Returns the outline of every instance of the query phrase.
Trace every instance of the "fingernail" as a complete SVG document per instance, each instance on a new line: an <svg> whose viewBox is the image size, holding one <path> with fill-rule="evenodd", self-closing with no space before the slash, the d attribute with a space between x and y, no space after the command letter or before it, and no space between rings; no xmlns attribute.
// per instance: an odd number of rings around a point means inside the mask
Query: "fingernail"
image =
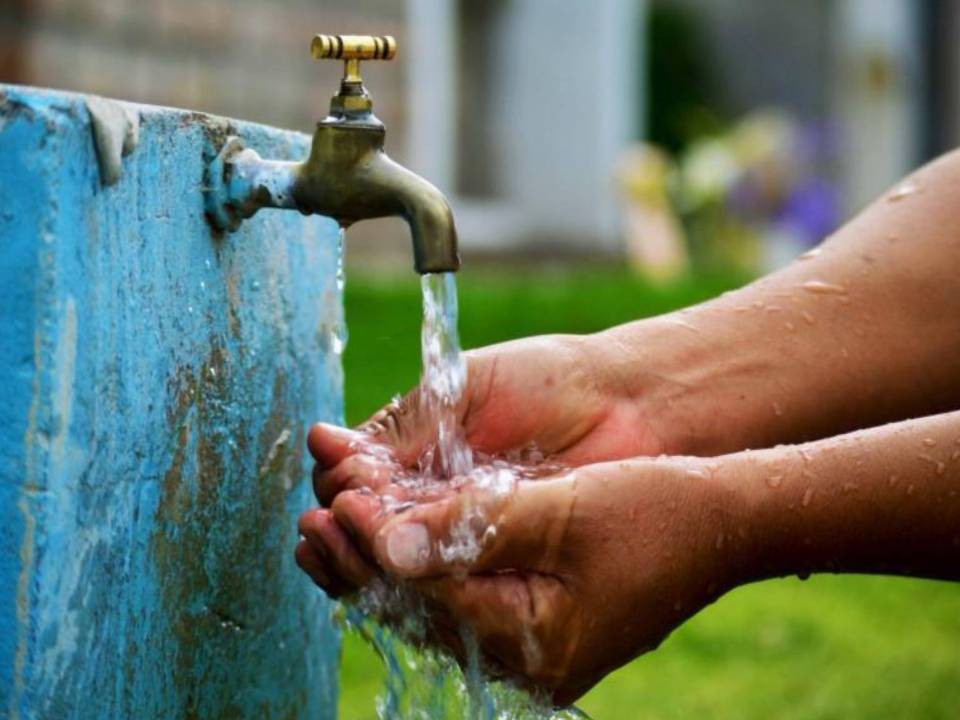
<svg viewBox="0 0 960 720"><path fill-rule="evenodd" d="M401 571L415 571L425 566L429 558L430 551L429 536L425 526L418 523L404 523L390 530L385 541L387 558L391 564Z"/></svg>

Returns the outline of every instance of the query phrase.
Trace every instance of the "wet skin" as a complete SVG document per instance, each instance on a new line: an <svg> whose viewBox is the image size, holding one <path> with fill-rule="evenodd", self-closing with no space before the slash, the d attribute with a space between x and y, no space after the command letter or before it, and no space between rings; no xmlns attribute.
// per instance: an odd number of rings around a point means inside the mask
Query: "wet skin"
<svg viewBox="0 0 960 720"><path fill-rule="evenodd" d="M460 413L472 447L495 454L533 442L571 468L553 478L522 482L507 501L478 497L497 527L477 561L468 567L446 567L435 554L470 492L440 493L403 514L381 514L381 497L406 492L389 481L397 469L412 466L431 432L418 418L415 393L371 419L361 436L325 425L312 428L308 443L317 463L313 483L323 506L301 517L297 562L334 597L351 592L379 574L410 579L428 598L435 617L435 640L459 651L453 627L462 620L474 626L484 652L494 665L551 690L558 703L575 700L612 669L658 644L678 624L730 588L762 578L816 572L880 572L960 580L960 413L943 412L960 407L960 159L956 152L918 171L909 179L916 192L879 200L825 243L819 253L733 293L685 311L621 326L593 336L534 338L476 351L468 356L468 386ZM939 412L943 414L796 445L860 428ZM668 453L657 460L635 456Z"/></svg>

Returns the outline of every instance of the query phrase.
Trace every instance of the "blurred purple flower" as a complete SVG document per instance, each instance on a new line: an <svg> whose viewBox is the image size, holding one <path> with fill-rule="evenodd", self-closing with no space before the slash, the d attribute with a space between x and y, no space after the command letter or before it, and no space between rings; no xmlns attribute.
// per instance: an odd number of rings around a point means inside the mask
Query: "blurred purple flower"
<svg viewBox="0 0 960 720"><path fill-rule="evenodd" d="M805 244L812 245L817 244L837 227L840 214L840 203L839 194L834 186L822 178L810 178L795 187L785 201L778 215L778 222L789 227Z"/></svg>

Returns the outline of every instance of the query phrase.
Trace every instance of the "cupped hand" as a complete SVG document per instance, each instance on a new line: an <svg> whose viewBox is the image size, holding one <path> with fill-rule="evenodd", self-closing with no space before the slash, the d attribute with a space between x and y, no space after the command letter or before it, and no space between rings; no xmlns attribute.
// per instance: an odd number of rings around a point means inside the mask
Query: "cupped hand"
<svg viewBox="0 0 960 720"><path fill-rule="evenodd" d="M568 466L662 452L664 446L652 423L656 414L644 408L628 389L629 384L617 375L619 365L609 355L616 345L596 342L589 336L554 335L529 338L500 344L466 353L467 378L463 396L455 411L469 446L479 453L496 456L512 450L535 447L537 451ZM420 389L415 389L398 401L389 403L353 432L325 424L314 425L308 436L308 445L317 462L313 475L315 489L322 504L329 504L338 491L351 487L375 485L400 469L415 468L426 447L436 441L436 420L421 408Z"/></svg>
<svg viewBox="0 0 960 720"><path fill-rule="evenodd" d="M739 582L739 561L747 542L742 532L742 499L737 485L724 480L713 462L685 457L609 462L572 469L552 478L519 481L512 493L496 494L466 486L439 493L428 502L393 512L384 507L392 488L386 482L377 493L366 489L346 491L335 497L332 509L311 510L301 518L298 561L320 586L340 594L364 585L377 575L401 579L427 599L435 631L433 641L461 654L456 625L471 626L489 667L549 692L559 705L572 702L613 669L658 645L678 624ZM465 531L480 539L475 553L461 547Z"/></svg>

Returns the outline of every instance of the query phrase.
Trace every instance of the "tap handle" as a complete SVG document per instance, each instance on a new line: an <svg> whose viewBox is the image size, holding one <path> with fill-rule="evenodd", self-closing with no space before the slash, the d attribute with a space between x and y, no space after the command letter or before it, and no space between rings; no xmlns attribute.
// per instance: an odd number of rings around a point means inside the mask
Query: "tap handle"
<svg viewBox="0 0 960 720"><path fill-rule="evenodd" d="M391 36L335 35L326 35L318 34L311 40L311 54L314 59L371 60L390 60L396 55L396 40Z"/></svg>
<svg viewBox="0 0 960 720"><path fill-rule="evenodd" d="M311 43L311 54L314 59L341 59L345 61L344 72L344 83L361 84L359 60L390 60L396 55L396 40L391 36L335 35L325 35L319 34L314 36Z"/></svg>

